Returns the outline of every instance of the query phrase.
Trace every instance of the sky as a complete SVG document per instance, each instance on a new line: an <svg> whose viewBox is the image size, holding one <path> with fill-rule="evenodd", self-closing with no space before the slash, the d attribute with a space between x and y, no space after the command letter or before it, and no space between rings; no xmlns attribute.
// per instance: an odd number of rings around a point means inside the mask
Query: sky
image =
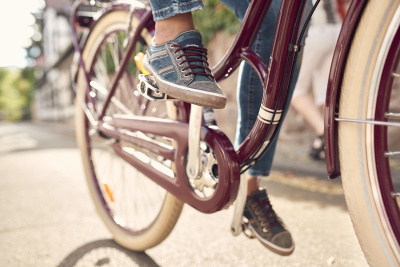
<svg viewBox="0 0 400 267"><path fill-rule="evenodd" d="M35 21L34 17L29 12L33 12L39 8L44 6L44 0L16 0L12 1L6 0L0 0L1 7L0 10L0 67L12 67L23 68L27 66L27 62L25 58L26 54L24 47L29 46L30 42L29 41L34 33L33 25Z"/></svg>

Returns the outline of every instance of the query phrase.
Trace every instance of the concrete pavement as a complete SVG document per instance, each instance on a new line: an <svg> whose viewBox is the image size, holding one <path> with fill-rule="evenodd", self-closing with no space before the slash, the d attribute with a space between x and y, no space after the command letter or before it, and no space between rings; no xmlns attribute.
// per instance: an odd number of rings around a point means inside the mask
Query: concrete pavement
<svg viewBox="0 0 400 267"><path fill-rule="evenodd" d="M1 214L0 227L0 266L212 266L367 266L366 262L354 234L345 204L340 182L334 182L310 175L296 176L290 168L283 172L275 171L270 178L264 180L274 206L293 234L296 244L296 251L290 257L281 257L267 250L255 240L251 240L242 235L234 238L229 231L233 208L208 215L202 214L186 205L173 233L161 245L142 253L128 251L116 245L95 212L86 188L78 151L76 148L72 132L59 126L28 124L0 124L0 210Z"/></svg>

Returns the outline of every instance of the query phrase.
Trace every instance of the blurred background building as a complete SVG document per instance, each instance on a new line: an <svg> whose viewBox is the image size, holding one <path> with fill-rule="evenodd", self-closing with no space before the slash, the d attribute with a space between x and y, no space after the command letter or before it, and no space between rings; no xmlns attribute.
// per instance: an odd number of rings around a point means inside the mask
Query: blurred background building
<svg viewBox="0 0 400 267"><path fill-rule="evenodd" d="M43 12L37 16L42 35L40 56L35 58L35 66L39 79L35 85L32 109L32 119L40 121L51 121L73 123L75 95L71 82L71 76L70 69L74 52L71 36L69 17L73 0L46 0ZM212 66L225 54L234 39L240 23L232 20L233 13L224 12L219 18L214 11L226 8L219 0L205 0L206 9L201 12L196 12L195 15L200 17L196 20L196 27L201 31L209 50L209 60ZM231 78L221 82L221 86L228 96L228 104L225 109L216 111L218 124L233 142L236 129L237 106L236 101L236 86L237 72ZM312 132L299 115L290 110L290 114L287 119L281 134L282 138L289 139L295 138L306 142L311 140ZM220 28L215 29L216 23L209 18L214 18L220 21L225 21Z"/></svg>
<svg viewBox="0 0 400 267"><path fill-rule="evenodd" d="M43 37L42 44L43 50L41 55L42 59L37 62L37 67L42 69L42 76L37 85L34 96L34 101L33 118L37 120L66 121L73 120L74 114L74 93L72 89L70 74L70 69L74 50L73 48L69 20L69 16L73 0L46 0L46 6L43 12Z"/></svg>
<svg viewBox="0 0 400 267"><path fill-rule="evenodd" d="M42 35L40 43L40 53L33 53L32 58L35 58L35 72L38 79L35 85L31 107L31 116L34 120L64 122L72 124L74 117L74 108L75 96L71 81L70 69L74 52L69 21L69 16L73 0L46 0L42 14L36 14L37 22ZM219 18L214 11L226 8L217 0L204 0L207 9L194 14L200 16L196 21L196 27L201 31L209 50L209 60L212 66L224 55L233 40L239 24L232 21L227 14L234 16L233 13L223 13ZM233 142L236 129L237 108L236 103L236 82L237 72L231 78L221 82L221 86L228 96L228 104L225 109L216 111L218 124ZM289 141L311 143L313 136L313 132L303 118L293 110L289 108L289 113L282 128L280 138ZM212 28L216 25L214 20L225 21L219 29ZM394 103L399 103L400 99Z"/></svg>

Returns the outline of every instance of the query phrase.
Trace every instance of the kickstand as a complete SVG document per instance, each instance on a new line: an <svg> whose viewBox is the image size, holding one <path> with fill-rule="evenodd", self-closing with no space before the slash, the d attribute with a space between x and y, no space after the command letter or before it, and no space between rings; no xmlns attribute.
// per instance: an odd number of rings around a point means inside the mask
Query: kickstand
<svg viewBox="0 0 400 267"><path fill-rule="evenodd" d="M231 226L231 231L234 236L236 236L240 234L244 229L243 228L244 225L243 220L243 215L244 207L246 202L247 190L247 172L246 172L241 175L240 180L240 184L238 193L234 206L234 212L232 221Z"/></svg>

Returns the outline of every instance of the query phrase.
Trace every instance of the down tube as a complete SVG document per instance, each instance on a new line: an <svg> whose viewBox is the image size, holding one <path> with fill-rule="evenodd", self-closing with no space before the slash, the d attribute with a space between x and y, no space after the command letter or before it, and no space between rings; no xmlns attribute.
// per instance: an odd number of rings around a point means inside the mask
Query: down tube
<svg viewBox="0 0 400 267"><path fill-rule="evenodd" d="M283 0L278 18L277 26L269 65L267 70L265 64L260 57L251 51L244 49L240 57L249 62L256 71L260 78L264 89L263 98L256 122L251 131L244 141L239 147L237 151L240 163L244 163L253 156L260 151L267 146L278 127L284 106L289 84L291 70L295 53L290 49L296 42L300 19L302 13L306 2L306 0L301 1Z"/></svg>

